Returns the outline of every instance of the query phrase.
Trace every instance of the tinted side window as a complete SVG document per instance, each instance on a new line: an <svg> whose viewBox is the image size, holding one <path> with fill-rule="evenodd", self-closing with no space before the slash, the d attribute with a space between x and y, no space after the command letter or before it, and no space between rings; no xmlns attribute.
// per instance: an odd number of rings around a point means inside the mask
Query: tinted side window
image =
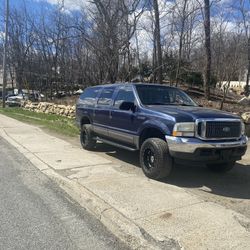
<svg viewBox="0 0 250 250"><path fill-rule="evenodd" d="M134 102L135 100L134 94L132 88L133 87L122 87L119 91L116 98L114 105L117 108L119 108L122 102Z"/></svg>
<svg viewBox="0 0 250 250"><path fill-rule="evenodd" d="M100 89L99 87L94 87L96 88L88 88L81 94L80 99L81 104L89 105L93 105Z"/></svg>
<svg viewBox="0 0 250 250"><path fill-rule="evenodd" d="M98 104L101 105L110 105L112 101L112 96L114 92L115 88L113 87L108 87L110 88L105 88L103 89L98 101Z"/></svg>

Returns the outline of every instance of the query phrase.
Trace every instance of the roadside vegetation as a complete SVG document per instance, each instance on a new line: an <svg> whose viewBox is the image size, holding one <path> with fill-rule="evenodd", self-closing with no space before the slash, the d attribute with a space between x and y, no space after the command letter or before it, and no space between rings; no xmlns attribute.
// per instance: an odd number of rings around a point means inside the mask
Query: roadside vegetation
<svg viewBox="0 0 250 250"><path fill-rule="evenodd" d="M78 135L79 131L75 124L75 120L57 115L52 114L38 113L30 111L24 110L21 108L0 108L0 113L23 122L31 124L38 125L46 129L48 129L52 132L55 132L64 135L73 137Z"/></svg>

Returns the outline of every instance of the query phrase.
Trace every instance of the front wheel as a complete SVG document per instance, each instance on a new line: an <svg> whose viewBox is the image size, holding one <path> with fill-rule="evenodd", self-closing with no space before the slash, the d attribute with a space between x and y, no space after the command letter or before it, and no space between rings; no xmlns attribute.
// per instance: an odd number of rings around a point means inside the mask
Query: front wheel
<svg viewBox="0 0 250 250"><path fill-rule="evenodd" d="M169 153L168 147L167 143L163 140L158 138L149 138L142 144L140 152L140 164L145 175L150 178L158 180L168 176L170 174L173 164L173 160Z"/></svg>
<svg viewBox="0 0 250 250"><path fill-rule="evenodd" d="M211 171L215 172L219 172L221 173L230 171L234 166L235 165L235 161L231 161L231 162L220 163L216 164L207 164L207 166Z"/></svg>
<svg viewBox="0 0 250 250"><path fill-rule="evenodd" d="M83 148L87 150L91 150L94 149L95 145L96 145L96 141L93 137L91 129L91 125L89 124L84 124L86 125L82 125L81 130L80 137L80 141Z"/></svg>

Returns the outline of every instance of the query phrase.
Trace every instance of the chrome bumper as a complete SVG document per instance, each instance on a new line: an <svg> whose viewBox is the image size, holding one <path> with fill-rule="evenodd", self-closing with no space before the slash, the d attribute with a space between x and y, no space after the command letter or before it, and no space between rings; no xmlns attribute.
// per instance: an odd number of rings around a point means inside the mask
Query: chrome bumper
<svg viewBox="0 0 250 250"><path fill-rule="evenodd" d="M209 142L203 141L197 138L186 138L169 136L165 136L166 140L167 141L170 153L171 155L171 152L190 153L194 153L198 148L215 148L213 149L227 148L242 147L247 145L248 140L247 136L242 136L241 140L230 142Z"/></svg>

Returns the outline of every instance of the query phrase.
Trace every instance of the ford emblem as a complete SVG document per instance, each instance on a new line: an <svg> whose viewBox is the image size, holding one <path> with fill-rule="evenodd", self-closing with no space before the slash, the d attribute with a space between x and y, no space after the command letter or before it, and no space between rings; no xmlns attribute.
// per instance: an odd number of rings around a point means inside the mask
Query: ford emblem
<svg viewBox="0 0 250 250"><path fill-rule="evenodd" d="M226 133L230 132L230 127L225 127L222 129L224 133L225 131Z"/></svg>

